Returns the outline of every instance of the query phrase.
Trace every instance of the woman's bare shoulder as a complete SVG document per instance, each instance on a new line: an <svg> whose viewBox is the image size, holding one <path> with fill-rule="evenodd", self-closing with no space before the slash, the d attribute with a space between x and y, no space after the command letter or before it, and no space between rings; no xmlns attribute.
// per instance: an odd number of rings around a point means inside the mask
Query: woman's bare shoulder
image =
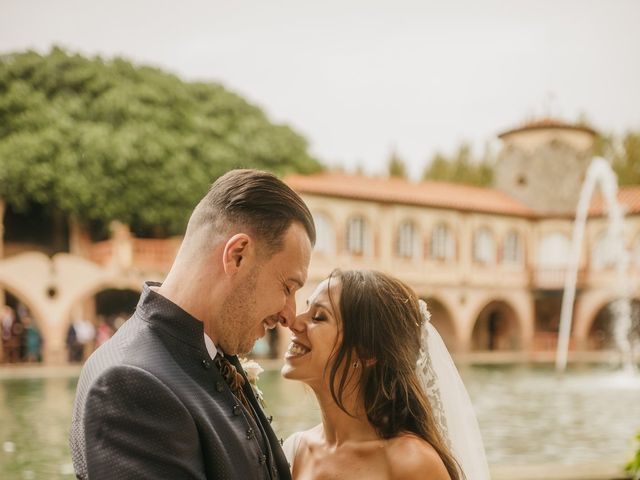
<svg viewBox="0 0 640 480"><path fill-rule="evenodd" d="M442 460L437 452L429 443L413 434L403 434L388 441L387 456L392 478L410 480L414 479L447 480L451 479Z"/></svg>
<svg viewBox="0 0 640 480"><path fill-rule="evenodd" d="M293 443L298 444L301 440L308 441L313 441L318 439L322 433L322 423L307 430L301 431L296 432L292 434L285 440L284 444Z"/></svg>

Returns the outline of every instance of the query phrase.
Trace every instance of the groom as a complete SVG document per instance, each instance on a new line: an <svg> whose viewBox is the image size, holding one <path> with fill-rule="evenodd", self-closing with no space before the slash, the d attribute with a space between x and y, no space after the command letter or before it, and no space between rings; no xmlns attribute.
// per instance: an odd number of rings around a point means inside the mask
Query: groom
<svg viewBox="0 0 640 480"><path fill-rule="evenodd" d="M296 314L294 294L305 283L312 246L315 241L315 228L309 210L298 195L272 174L253 170L233 170L218 179L192 213L182 245L163 284L146 282L135 313L116 334L90 357L83 368L77 388L70 438L74 467L78 478L103 479L290 479L289 468L278 441L241 370L236 354L250 351L255 341L279 323L290 325Z"/></svg>

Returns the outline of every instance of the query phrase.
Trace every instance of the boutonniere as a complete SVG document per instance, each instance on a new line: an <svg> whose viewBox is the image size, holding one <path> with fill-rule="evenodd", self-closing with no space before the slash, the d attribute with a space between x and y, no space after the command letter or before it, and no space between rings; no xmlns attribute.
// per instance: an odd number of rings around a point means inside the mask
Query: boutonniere
<svg viewBox="0 0 640 480"><path fill-rule="evenodd" d="M240 362L255 395L260 404L264 408L266 403L264 402L263 393L258 386L259 375L265 370L254 360L250 360L245 358L240 358Z"/></svg>

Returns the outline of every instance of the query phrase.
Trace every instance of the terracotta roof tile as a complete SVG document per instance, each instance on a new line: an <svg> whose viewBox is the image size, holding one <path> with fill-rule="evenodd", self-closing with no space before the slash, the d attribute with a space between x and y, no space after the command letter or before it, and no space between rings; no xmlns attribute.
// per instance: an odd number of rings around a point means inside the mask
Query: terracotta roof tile
<svg viewBox="0 0 640 480"><path fill-rule="evenodd" d="M623 205L625 214L636 214L640 213L640 186L626 186L621 188L620 186L617 197L619 202ZM606 203L603 196L600 194L595 194L591 203L589 213L590 216L600 216L605 214L606 210Z"/></svg>
<svg viewBox="0 0 640 480"><path fill-rule="evenodd" d="M292 188L300 193L393 203L499 214L512 216L537 217L535 211L503 192L490 188L483 188L445 182L427 181L416 183L408 180L395 178L379 178L328 172L309 176L297 175L288 176L285 180Z"/></svg>

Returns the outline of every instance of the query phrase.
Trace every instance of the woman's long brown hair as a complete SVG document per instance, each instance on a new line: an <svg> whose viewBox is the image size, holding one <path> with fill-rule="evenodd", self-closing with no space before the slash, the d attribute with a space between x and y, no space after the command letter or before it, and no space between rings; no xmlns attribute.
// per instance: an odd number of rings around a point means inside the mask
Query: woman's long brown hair
<svg viewBox="0 0 640 480"><path fill-rule="evenodd" d="M465 478L436 425L430 404L416 374L416 364L419 352L423 319L420 311L416 294L402 282L381 272L361 270L346 271L334 270L329 278L329 294L334 312L339 312L342 335L342 341L335 348L329 372L329 382L331 394L337 405L348 414L353 415L344 406L343 397L347 388L353 388L354 369L353 364L357 361L362 373L355 388L359 390L368 419L381 438L387 439L409 432L425 440L436 450L453 480ZM331 297L331 284L334 279L340 284L339 309Z"/></svg>

